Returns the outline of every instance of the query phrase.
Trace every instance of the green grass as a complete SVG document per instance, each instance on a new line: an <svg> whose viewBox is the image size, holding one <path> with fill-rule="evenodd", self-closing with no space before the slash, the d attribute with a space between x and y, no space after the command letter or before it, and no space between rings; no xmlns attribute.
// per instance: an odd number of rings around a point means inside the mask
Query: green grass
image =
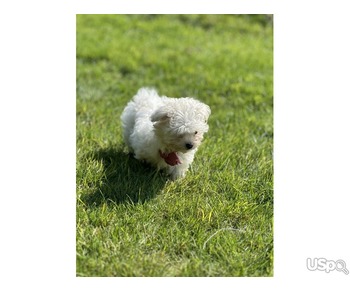
<svg viewBox="0 0 350 292"><path fill-rule="evenodd" d="M263 15L246 16L239 15L77 15L77 227L76 240L78 276L273 276L273 34L271 18ZM209 121L210 128L185 179L173 182L167 180L163 173L159 173L126 154L121 134L120 115L127 102L141 86L154 86L160 94L174 97L193 96L208 104L212 111Z"/></svg>

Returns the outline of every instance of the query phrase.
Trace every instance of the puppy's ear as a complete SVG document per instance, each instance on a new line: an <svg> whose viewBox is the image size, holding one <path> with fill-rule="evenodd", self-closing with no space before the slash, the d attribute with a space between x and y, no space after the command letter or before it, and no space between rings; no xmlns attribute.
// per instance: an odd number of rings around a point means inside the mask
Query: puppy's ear
<svg viewBox="0 0 350 292"><path fill-rule="evenodd" d="M171 116L168 108L164 106L162 107L161 107L157 110L151 115L151 121L154 122L164 122L169 120Z"/></svg>

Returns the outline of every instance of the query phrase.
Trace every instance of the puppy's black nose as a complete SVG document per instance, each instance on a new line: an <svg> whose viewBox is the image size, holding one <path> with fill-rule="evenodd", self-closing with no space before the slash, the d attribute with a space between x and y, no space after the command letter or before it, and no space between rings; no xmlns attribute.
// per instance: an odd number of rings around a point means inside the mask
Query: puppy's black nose
<svg viewBox="0 0 350 292"><path fill-rule="evenodd" d="M193 144L189 143L186 143L185 145L187 149L192 149L193 148Z"/></svg>

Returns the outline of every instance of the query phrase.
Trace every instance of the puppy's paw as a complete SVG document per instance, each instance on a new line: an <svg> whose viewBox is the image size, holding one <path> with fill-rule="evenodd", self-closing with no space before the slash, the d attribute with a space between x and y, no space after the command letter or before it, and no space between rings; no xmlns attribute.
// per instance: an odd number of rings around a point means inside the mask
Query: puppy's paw
<svg viewBox="0 0 350 292"><path fill-rule="evenodd" d="M188 169L189 168L178 167L180 166L174 166L176 167L172 167L171 171L167 173L170 175L170 179L174 181L185 177L186 173Z"/></svg>

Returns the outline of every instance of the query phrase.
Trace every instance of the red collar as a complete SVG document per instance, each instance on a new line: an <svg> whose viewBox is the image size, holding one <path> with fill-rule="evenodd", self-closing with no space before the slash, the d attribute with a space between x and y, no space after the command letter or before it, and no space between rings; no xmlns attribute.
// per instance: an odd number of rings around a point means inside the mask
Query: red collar
<svg viewBox="0 0 350 292"><path fill-rule="evenodd" d="M166 163L172 166L174 166L180 164L181 164L181 162L176 152L167 153L163 153L160 149L159 152L160 156L164 159Z"/></svg>

